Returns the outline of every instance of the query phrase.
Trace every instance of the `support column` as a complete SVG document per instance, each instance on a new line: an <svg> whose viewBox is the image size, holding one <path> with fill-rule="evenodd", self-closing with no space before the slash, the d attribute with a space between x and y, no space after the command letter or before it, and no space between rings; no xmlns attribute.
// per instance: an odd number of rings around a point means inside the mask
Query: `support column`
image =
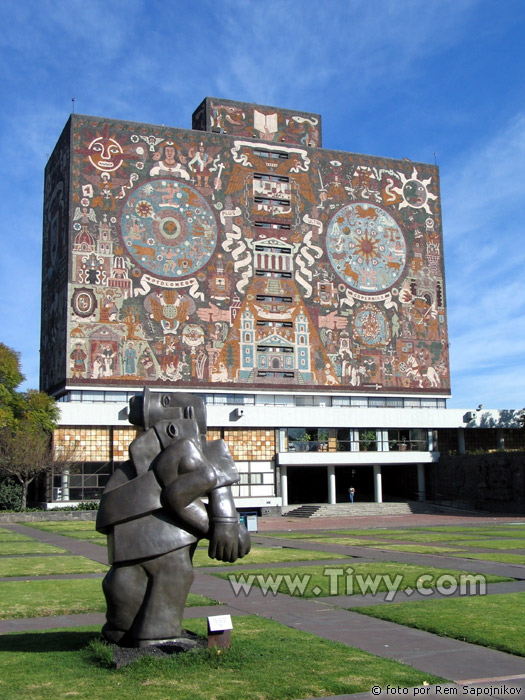
<svg viewBox="0 0 525 700"><path fill-rule="evenodd" d="M288 493L287 470L287 466L280 465L280 482L281 488L282 506L288 506Z"/></svg>
<svg viewBox="0 0 525 700"><path fill-rule="evenodd" d="M425 469L424 464L417 464L417 472L418 494L418 501L424 501L426 498L425 473Z"/></svg>
<svg viewBox="0 0 525 700"><path fill-rule="evenodd" d="M328 487L328 500L329 504L336 504L336 489L335 468L334 464L327 467Z"/></svg>
<svg viewBox="0 0 525 700"><path fill-rule="evenodd" d="M376 503L383 503L382 496L382 484L381 465L373 465L374 475L374 499Z"/></svg>
<svg viewBox="0 0 525 700"><path fill-rule="evenodd" d="M459 427L457 436L458 444L458 453L463 455L466 451L465 444L465 432L464 428L460 428Z"/></svg>
<svg viewBox="0 0 525 700"><path fill-rule="evenodd" d="M60 500L66 501L70 501L69 490L69 480L70 474L69 470L64 470L61 475L61 496Z"/></svg>

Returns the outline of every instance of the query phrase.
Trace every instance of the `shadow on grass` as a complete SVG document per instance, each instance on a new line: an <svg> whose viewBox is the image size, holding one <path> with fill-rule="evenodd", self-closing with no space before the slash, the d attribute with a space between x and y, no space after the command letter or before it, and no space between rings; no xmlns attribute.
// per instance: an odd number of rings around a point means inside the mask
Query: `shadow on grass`
<svg viewBox="0 0 525 700"><path fill-rule="evenodd" d="M82 649L93 639L100 638L100 632L94 631L84 631L73 630L69 631L59 631L20 633L0 635L0 652L16 652L39 653L75 651Z"/></svg>

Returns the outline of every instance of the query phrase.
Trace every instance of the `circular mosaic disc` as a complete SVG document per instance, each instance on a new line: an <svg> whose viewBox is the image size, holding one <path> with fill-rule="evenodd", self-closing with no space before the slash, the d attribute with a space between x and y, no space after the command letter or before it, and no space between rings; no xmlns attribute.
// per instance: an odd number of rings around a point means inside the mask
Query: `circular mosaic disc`
<svg viewBox="0 0 525 700"><path fill-rule="evenodd" d="M133 191L128 197L122 209L120 219L120 231L129 256L143 269L157 276L172 279L194 274L204 266L212 256L217 242L217 224L213 211L207 202L197 190L188 184L173 179L158 179L145 183Z"/></svg>
<svg viewBox="0 0 525 700"><path fill-rule="evenodd" d="M348 286L362 293L376 293L388 290L397 282L403 273L407 257L407 248L405 239L398 224L388 212L378 206L368 203L347 204L333 217L328 226L326 239L327 253L334 270Z"/></svg>

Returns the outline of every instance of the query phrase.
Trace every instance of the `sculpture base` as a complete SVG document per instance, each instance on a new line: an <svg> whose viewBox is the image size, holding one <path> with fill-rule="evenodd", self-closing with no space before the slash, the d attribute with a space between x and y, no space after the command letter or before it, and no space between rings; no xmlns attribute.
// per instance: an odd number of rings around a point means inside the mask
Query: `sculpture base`
<svg viewBox="0 0 525 700"><path fill-rule="evenodd" d="M187 630L183 630L179 638L168 640L143 640L143 645L136 647L123 647L116 644L108 644L112 652L114 665L117 669L136 661L146 656L150 656L158 658L165 658L178 653L184 653L195 649L208 648L207 640L200 637Z"/></svg>

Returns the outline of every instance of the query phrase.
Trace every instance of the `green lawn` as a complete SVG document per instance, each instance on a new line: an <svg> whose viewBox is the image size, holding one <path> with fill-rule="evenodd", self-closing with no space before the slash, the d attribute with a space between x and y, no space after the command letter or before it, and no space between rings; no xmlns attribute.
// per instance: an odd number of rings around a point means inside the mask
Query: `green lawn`
<svg viewBox="0 0 525 700"><path fill-rule="evenodd" d="M373 562L320 566L306 566L299 569L286 567L277 569L237 569L234 573L218 572L214 575L232 581L232 585L248 582L270 592L277 592L307 598L341 595L366 594L386 591L395 586L395 590L403 590L409 587L416 588L418 584L428 588L436 587L439 577L452 578L457 581L461 575L476 576L466 572L390 562ZM510 581L514 579L498 576L486 576L486 582Z"/></svg>
<svg viewBox="0 0 525 700"><path fill-rule="evenodd" d="M363 607L352 609L356 612L457 639L471 643L489 647L517 655L525 656L525 636L523 632L525 621L525 592L422 601Z"/></svg>
<svg viewBox="0 0 525 700"><path fill-rule="evenodd" d="M28 527L47 532L51 532L61 534L65 531L74 532L88 531L94 534L96 533L95 526L95 521L76 521L69 520L65 521L46 521L26 523L19 523Z"/></svg>
<svg viewBox="0 0 525 700"><path fill-rule="evenodd" d="M276 548L254 545L246 558L240 559L233 564L228 563L209 558L207 552L208 544L207 541L205 547L198 547L195 553L193 561L195 567L220 566L244 566L254 564L270 564L284 562L301 561L322 560L341 559L348 563L350 557L340 554L333 554L324 552L286 548Z"/></svg>
<svg viewBox="0 0 525 700"><path fill-rule="evenodd" d="M510 550L525 549L525 539L511 538L505 540L478 540L480 539L472 540L467 540L462 542L462 546L466 547L505 550Z"/></svg>
<svg viewBox="0 0 525 700"><path fill-rule="evenodd" d="M32 541L32 538L14 532L0 527L0 542L13 542Z"/></svg>
<svg viewBox="0 0 525 700"><path fill-rule="evenodd" d="M97 628L85 628L0 636L0 694L3 700L18 700L31 697L52 700L73 696L78 700L128 700L139 696L143 700L164 700L171 697L181 700L293 700L300 698L368 692L373 685L411 687L444 682L443 680L394 661L378 658L342 644L332 642L256 617L233 618L232 649L218 654L214 651L177 655L166 660L146 659L116 671L103 667L87 644L99 636ZM206 620L187 620L186 627L202 635L206 634Z"/></svg>
<svg viewBox="0 0 525 700"><path fill-rule="evenodd" d="M106 606L100 579L64 579L60 580L52 580L13 582L0 582L0 619L39 617L45 617L58 615L92 613L105 612ZM191 594L188 597L187 607L198 605L209 605L215 603L203 596Z"/></svg>
<svg viewBox="0 0 525 700"><path fill-rule="evenodd" d="M108 567L97 562L81 556L62 556L58 557L48 556L43 557L37 556L32 557L6 557L0 561L0 576L5 577L41 576L106 572Z"/></svg>
<svg viewBox="0 0 525 700"><path fill-rule="evenodd" d="M454 553L461 551L459 543L457 547L449 547L440 545L422 544L401 544L384 543L371 545L375 549L380 549L390 551L396 551L411 552L425 554L439 554Z"/></svg>
<svg viewBox="0 0 525 700"><path fill-rule="evenodd" d="M7 556L33 554L52 554L67 553L66 550L49 544L32 540L27 541L8 541L0 542L0 556Z"/></svg>
<svg viewBox="0 0 525 700"><path fill-rule="evenodd" d="M451 556L466 558L476 560L481 560L492 561L511 564L525 565L525 555L511 553L489 552L479 553L465 552L460 554L454 554Z"/></svg>

